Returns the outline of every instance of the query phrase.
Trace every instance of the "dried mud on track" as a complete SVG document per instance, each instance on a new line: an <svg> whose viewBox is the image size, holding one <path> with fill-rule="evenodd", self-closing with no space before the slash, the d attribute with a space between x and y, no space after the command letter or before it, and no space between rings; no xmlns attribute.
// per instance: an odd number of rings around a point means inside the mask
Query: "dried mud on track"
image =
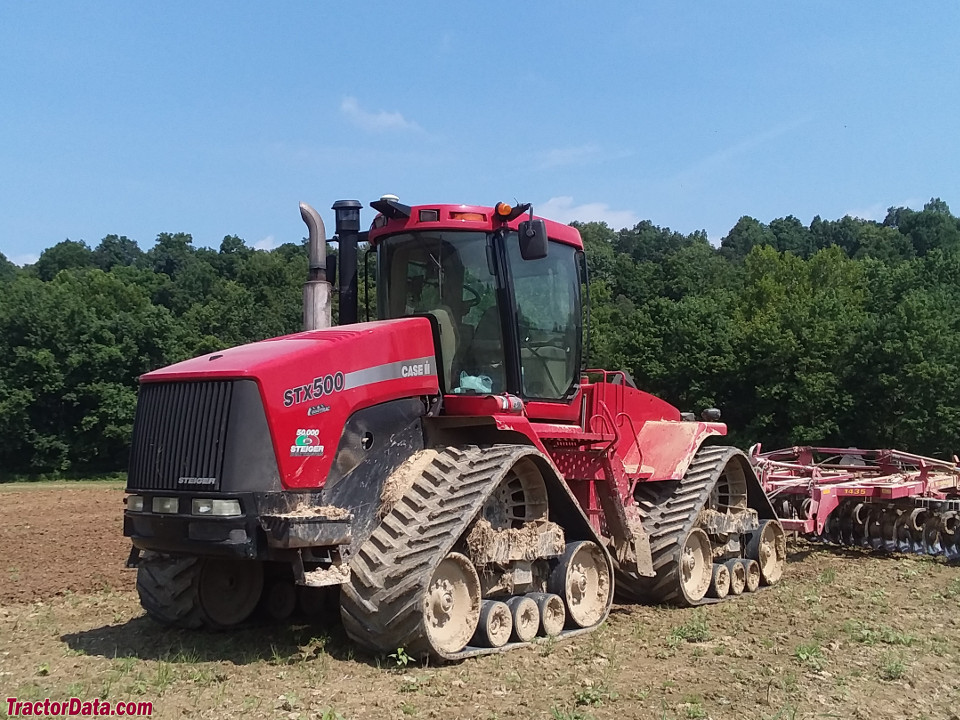
<svg viewBox="0 0 960 720"><path fill-rule="evenodd" d="M0 698L40 699L95 698L154 702L154 717L319 719L440 718L583 720L625 719L676 720L693 718L794 720L819 718L960 720L960 568L927 558L877 556L855 550L844 551L793 542L785 580L777 587L730 602L693 610L617 605L602 629L590 635L440 667L398 666L397 656L374 658L354 651L335 618L326 624L256 625L228 633L193 633L164 630L143 617L134 590L134 573L121 569L127 546L120 534L121 490L100 488L26 489L0 488L4 582L0 616Z"/></svg>

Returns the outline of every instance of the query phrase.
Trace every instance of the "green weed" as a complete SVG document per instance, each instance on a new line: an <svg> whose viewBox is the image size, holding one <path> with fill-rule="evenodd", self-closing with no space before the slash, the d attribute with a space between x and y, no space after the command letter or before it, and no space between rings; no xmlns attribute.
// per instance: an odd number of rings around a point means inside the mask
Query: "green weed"
<svg viewBox="0 0 960 720"><path fill-rule="evenodd" d="M824 667L825 659L822 650L816 642L799 644L794 651L794 656L800 664L814 670L820 670Z"/></svg>
<svg viewBox="0 0 960 720"><path fill-rule="evenodd" d="M668 644L674 647L681 641L692 643L704 642L710 639L710 633L708 624L704 613L698 610L694 612L690 621L672 629L668 637Z"/></svg>

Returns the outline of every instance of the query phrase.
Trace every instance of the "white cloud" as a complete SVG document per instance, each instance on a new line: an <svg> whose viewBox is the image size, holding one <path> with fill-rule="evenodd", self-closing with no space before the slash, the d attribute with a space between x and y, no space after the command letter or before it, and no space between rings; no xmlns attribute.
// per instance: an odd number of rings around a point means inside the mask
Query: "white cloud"
<svg viewBox="0 0 960 720"><path fill-rule="evenodd" d="M278 245L273 235L269 235L254 244L254 249L268 251L278 247Z"/></svg>
<svg viewBox="0 0 960 720"><path fill-rule="evenodd" d="M854 209L846 211L845 215L865 220L871 220L879 222L885 219L889 207L905 207L913 209L921 209L926 201L916 198L909 198L901 202L883 204L879 202L867 207Z"/></svg>
<svg viewBox="0 0 960 720"><path fill-rule="evenodd" d="M391 112L383 111L371 112L362 108L356 97L348 96L343 99L340 108L341 112L349 121L367 131L378 132L397 130L406 131L420 131L421 129L415 122L408 120L399 112Z"/></svg>
<svg viewBox="0 0 960 720"><path fill-rule="evenodd" d="M614 229L619 229L636 225L640 219L637 214L630 210L612 210L608 204L597 202L574 205L574 199L569 196L558 196L534 206L535 214L563 223L568 223L576 220L584 222L599 221L606 222L608 226Z"/></svg>
<svg viewBox="0 0 960 720"><path fill-rule="evenodd" d="M22 254L10 257L9 260L16 265L23 267L23 266L33 264L37 262L39 258L39 254L28 253L26 254Z"/></svg>
<svg viewBox="0 0 960 720"><path fill-rule="evenodd" d="M880 203L876 203L866 208L855 209L845 212L845 215L864 220L881 221L886 217L887 209Z"/></svg>

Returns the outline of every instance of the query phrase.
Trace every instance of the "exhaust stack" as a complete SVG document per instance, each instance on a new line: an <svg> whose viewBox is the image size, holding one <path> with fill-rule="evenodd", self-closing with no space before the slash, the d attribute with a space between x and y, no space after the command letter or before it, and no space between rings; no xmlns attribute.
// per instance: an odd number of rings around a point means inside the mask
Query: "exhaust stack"
<svg viewBox="0 0 960 720"><path fill-rule="evenodd" d="M328 329L331 325L331 285L327 280L326 241L324 224L318 212L308 204L300 202L300 214L308 228L309 252L308 277L303 289L303 330Z"/></svg>

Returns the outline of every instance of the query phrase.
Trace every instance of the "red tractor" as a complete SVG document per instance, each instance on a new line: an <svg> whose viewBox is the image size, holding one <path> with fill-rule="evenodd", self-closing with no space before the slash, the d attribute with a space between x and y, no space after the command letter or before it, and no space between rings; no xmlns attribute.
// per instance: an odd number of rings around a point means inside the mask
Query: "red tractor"
<svg viewBox="0 0 960 720"><path fill-rule="evenodd" d="M727 432L714 409L698 419L637 388L627 372L584 369L582 288L588 286L582 241L576 228L534 217L528 206L406 205L389 195L371 204L378 212L368 233L360 233L358 201L336 203L340 248L341 326L323 328L325 292L305 296L307 330L198 357L143 375L135 423L124 520L142 604L152 618L172 626L227 628L244 622L260 604L281 619L317 587L337 586L345 631L357 643L377 653L403 648L412 657L458 658L512 647L542 635L562 636L592 630L604 620L614 599L695 606L777 582L785 564L784 532L744 453L704 441ZM366 240L377 262L377 321L357 323L357 245ZM309 207L303 213L311 232L311 287L324 287L324 226Z"/></svg>

